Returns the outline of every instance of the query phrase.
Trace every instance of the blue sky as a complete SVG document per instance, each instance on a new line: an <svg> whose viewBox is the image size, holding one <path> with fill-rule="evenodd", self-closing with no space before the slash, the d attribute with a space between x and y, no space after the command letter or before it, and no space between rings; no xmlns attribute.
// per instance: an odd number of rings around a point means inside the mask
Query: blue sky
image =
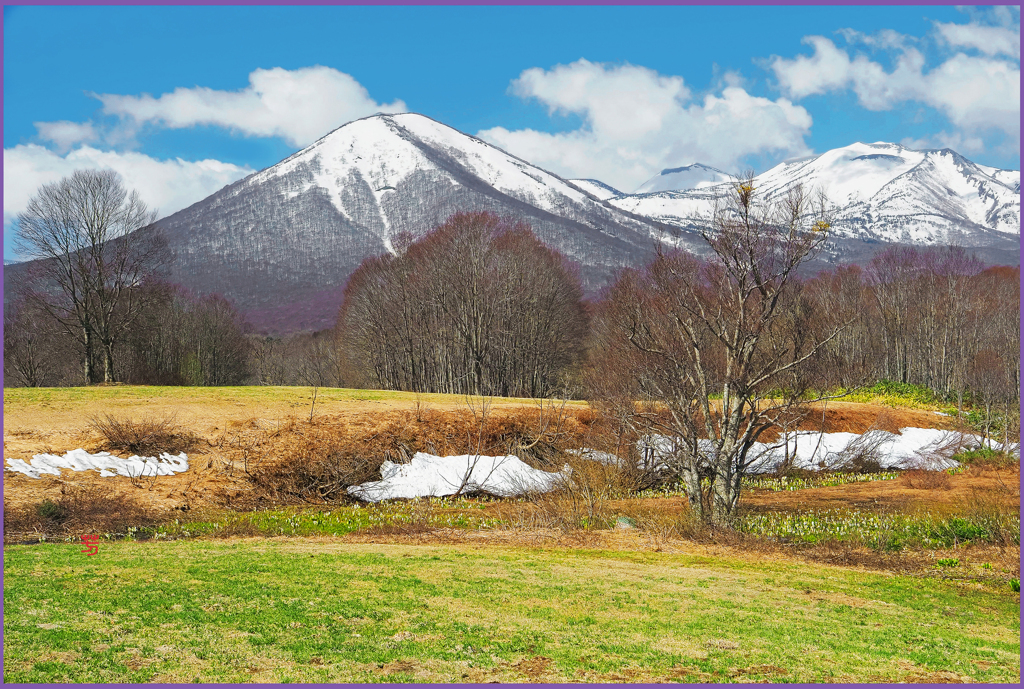
<svg viewBox="0 0 1024 689"><path fill-rule="evenodd" d="M345 122L380 111L421 113L491 142L564 177L594 177L629 192L662 169L699 161L731 172L752 168L759 172L783 160L861 141L892 141L914 147L952 147L979 164L1019 169L1019 10L1008 8L911 7L5 7L4 11L4 258L16 256L10 236L14 218L38 187L82 167L113 167L164 216L249 173L273 164Z"/></svg>

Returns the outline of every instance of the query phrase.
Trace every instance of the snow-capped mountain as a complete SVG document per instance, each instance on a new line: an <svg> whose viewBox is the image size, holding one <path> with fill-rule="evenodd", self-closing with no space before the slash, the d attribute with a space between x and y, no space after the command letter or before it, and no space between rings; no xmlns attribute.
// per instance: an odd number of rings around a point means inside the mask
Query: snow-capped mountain
<svg viewBox="0 0 1024 689"><path fill-rule="evenodd" d="M158 222L173 253L169 278L201 293L219 292L229 297L261 328L282 331L333 326L345 280L364 258L392 250L392 240L401 233L423 234L460 210L485 210L522 217L542 240L580 264L585 284L596 290L615 269L649 256L664 230L655 223L608 205L584 186L573 184L484 142L419 114L376 115L346 124L278 164L247 177L200 202Z"/></svg>
<svg viewBox="0 0 1024 689"><path fill-rule="evenodd" d="M594 179L565 180L484 142L419 114L372 116L346 124L283 161L231 185L158 223L170 251L166 277L200 294L219 293L231 299L261 332L283 332L330 327L334 324L346 279L365 258L393 250L393 240L402 233L424 234L458 210L484 210L523 218L543 241L579 264L585 286L594 294L618 268L645 262L660 241L702 253L707 249L694 231L730 187L727 173L698 164L663 171L643 185L644 193L625 194ZM823 261L864 262L887 242L922 244L958 243L991 263L1019 264L1019 172L977 165L950 150L916 151L891 144L857 144L781 164L755 177L755 188L769 200L800 184L809 189L823 188L838 209L834 235ZM22 281L28 264L4 266L5 300Z"/></svg>
<svg viewBox="0 0 1024 689"><path fill-rule="evenodd" d="M696 189L725 183L729 183L733 180L732 176L715 168L698 163L683 167L666 169L646 182L637 189L633 194L641 194L665 191L678 191Z"/></svg>
<svg viewBox="0 0 1024 689"><path fill-rule="evenodd" d="M871 242L896 242L918 244L948 244L1016 251L1020 233L1019 171L1001 170L976 164L949 149L919 151L888 143L857 143L818 155L785 162L755 177L754 185L765 200L777 199L799 184L808 190L822 189L836 209L835 237ZM686 226L711 212L715 200L729 188L724 185L705 185L700 187L620 196L609 200L613 206L669 224Z"/></svg>

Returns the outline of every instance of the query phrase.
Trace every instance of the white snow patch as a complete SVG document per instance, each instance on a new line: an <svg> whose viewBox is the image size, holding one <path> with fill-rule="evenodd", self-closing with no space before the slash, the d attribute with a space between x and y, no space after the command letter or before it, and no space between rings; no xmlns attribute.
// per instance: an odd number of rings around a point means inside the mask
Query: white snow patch
<svg viewBox="0 0 1024 689"><path fill-rule="evenodd" d="M355 497L370 502L396 498L437 497L452 495L458 493L483 492L506 497L532 492L547 492L568 476L570 470L567 465L562 472L555 473L534 469L514 456L491 456L467 455L442 457L419 452L412 457L410 464L397 464L387 461L381 465L382 480L349 487L348 492Z"/></svg>
<svg viewBox="0 0 1024 689"><path fill-rule="evenodd" d="M42 454L35 455L29 462L19 459L8 458L6 470L21 473L31 478L40 478L44 474L60 476L62 468L77 471L97 470L103 478L118 475L130 477L165 476L186 471L189 467L186 453L175 455L161 453L159 457L143 457L134 455L125 459L103 452L92 454L80 448L68 452L64 455Z"/></svg>
<svg viewBox="0 0 1024 689"><path fill-rule="evenodd" d="M597 180L585 179L570 179L571 183L603 201L620 196L621 192Z"/></svg>
<svg viewBox="0 0 1024 689"><path fill-rule="evenodd" d="M961 450L980 447L983 441L979 436L937 429L908 428L895 434L879 430L870 431L861 435L843 432L823 433L812 431L801 431L791 434L785 442L781 439L774 443L754 443L748 454L749 466L746 473L769 473L778 469L786 460L787 448L794 468L810 470L838 469L857 455L876 460L883 469L924 469L939 470L959 466L950 456ZM651 436L639 445L640 455L652 469L666 468L676 453L673 439L666 436ZM607 464L617 465L621 461L614 455L585 448L573 451L580 456ZM715 450L710 440L700 440L700 452L711 454ZM1010 444L1005 450L1019 455L1019 445ZM993 449L1004 450L1000 443L991 443Z"/></svg>

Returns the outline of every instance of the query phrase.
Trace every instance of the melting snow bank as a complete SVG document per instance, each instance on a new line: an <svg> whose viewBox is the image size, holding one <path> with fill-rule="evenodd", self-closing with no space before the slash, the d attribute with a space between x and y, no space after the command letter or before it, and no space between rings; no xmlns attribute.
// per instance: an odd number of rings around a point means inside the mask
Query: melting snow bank
<svg viewBox="0 0 1024 689"><path fill-rule="evenodd" d="M964 449L979 447L982 440L977 436L936 429L902 428L899 435L880 430L869 431L861 435L850 433L820 433L812 431L794 433L786 443L755 444L748 456L754 460L748 471L752 473L766 473L774 471L785 462L787 450L795 468L813 470L851 468L851 464L857 460L876 461L882 469L917 469L942 470L958 466L959 462L951 459L952 455Z"/></svg>
<svg viewBox="0 0 1024 689"><path fill-rule="evenodd" d="M507 497L532 492L548 492L560 481L568 477L570 470L567 465L562 472L547 472L530 467L515 456L488 456L468 455L441 457L419 452L412 457L410 464L396 464L386 460L381 467L382 480L349 487L348 492L358 499L374 502L395 498L438 497L460 493L484 492L503 497Z"/></svg>
<svg viewBox="0 0 1024 689"><path fill-rule="evenodd" d="M945 469L959 465L951 456L960 450L980 447L982 442L979 436L935 429L903 428L900 435L878 430L862 434L803 431L790 434L787 442L757 443L750 449L748 473L770 473L786 461L787 450L794 469L833 470L847 468L856 459L874 460L884 469ZM395 498L438 497L460 493L482 492L507 497L533 492L547 492L569 477L571 470L568 466L555 473L534 469L513 455L496 457L469 455L442 457L417 452L408 465L384 462L381 468L382 480L349 487L349 494L364 501L375 502ZM666 467L674 455L672 439L664 436L652 436L640 445L641 455L651 468ZM578 456L609 464L617 464L621 460L614 455L590 449L570 450ZM702 451L712 452L712 443L701 440ZM1019 455L1019 445L1010 445L1006 450ZM993 443L993 449L1003 449L998 443Z"/></svg>
<svg viewBox="0 0 1024 689"><path fill-rule="evenodd" d="M980 436L936 429L903 428L899 435L879 430L870 431L860 435L846 432L826 433L803 431L792 433L785 442L780 438L776 443L756 443L750 448L748 473L771 473L786 462L787 453L794 468L812 470L834 470L848 468L857 459L877 461L882 469L923 469L940 470L959 466L951 456L962 450L982 447ZM672 438L664 436L653 436L640 444L641 455L648 466L654 469L666 467L671 461L675 449ZM588 449L573 451L583 457L608 464L617 464L620 460L613 455ZM700 443L702 452L713 453L713 443L703 439ZM1019 445L1011 444L1005 450L1019 456ZM993 449L1002 450L1003 445L992 442Z"/></svg>
<svg viewBox="0 0 1024 689"><path fill-rule="evenodd" d="M70 469L74 471L99 470L99 476L108 477L118 475L130 477L155 476L165 476L186 471L189 467L186 454L182 453L176 456L163 452L159 458L134 456L124 459L114 456L107 452L91 454L80 448L68 452L63 456L48 454L35 455L29 462L19 459L7 459L7 470L22 473L31 478L41 478L42 474L60 475L60 469Z"/></svg>

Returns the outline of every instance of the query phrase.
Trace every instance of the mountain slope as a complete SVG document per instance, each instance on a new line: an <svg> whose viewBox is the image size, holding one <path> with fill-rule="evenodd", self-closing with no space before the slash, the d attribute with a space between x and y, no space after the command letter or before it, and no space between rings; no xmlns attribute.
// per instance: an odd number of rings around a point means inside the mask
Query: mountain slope
<svg viewBox="0 0 1024 689"><path fill-rule="evenodd" d="M1011 257L1018 249L1020 226L1019 172L980 166L949 149L918 151L887 143L855 144L818 155L783 163L755 177L754 185L766 200L780 198L796 186L823 190L836 208L835 241L894 242L917 244L955 244L992 250ZM706 185L699 188L619 196L608 201L616 207L666 223L687 226L711 212L715 199L728 191L728 185Z"/></svg>
<svg viewBox="0 0 1024 689"><path fill-rule="evenodd" d="M218 292L230 297L260 328L281 331L332 326L345 280L365 257L392 250L392 240L401 233L422 234L459 210L488 210L522 217L544 241L580 264L585 283L595 290L616 268L647 257L664 231L656 224L608 205L584 189L483 142L418 114L373 116L347 124L276 165L249 176L194 205L158 222L172 248L171 278L201 293Z"/></svg>
<svg viewBox="0 0 1024 689"><path fill-rule="evenodd" d="M661 241L703 253L707 249L694 231L729 187L725 173L699 164L664 171L642 186L652 191L626 195L594 179L565 180L492 146L419 114L377 115L346 124L278 164L254 174L157 223L166 238L170 254L167 277L199 294L220 293L232 300L260 331L280 333L333 326L346 280L364 258L392 250L398 235L426 233L456 211L481 210L522 217L543 241L579 264L585 285L592 294L620 267L643 263ZM887 243L932 244L958 243L991 263L1019 264L1019 172L978 165L950 150L915 151L891 144L857 144L781 164L755 177L755 186L766 199L779 198L795 186L824 189L838 209L833 238L821 259L826 262L864 262ZM4 267L5 287L23 283L27 263Z"/></svg>
<svg viewBox="0 0 1024 689"><path fill-rule="evenodd" d="M590 179L570 179L570 183L602 201L622 195L622 192L598 180Z"/></svg>

